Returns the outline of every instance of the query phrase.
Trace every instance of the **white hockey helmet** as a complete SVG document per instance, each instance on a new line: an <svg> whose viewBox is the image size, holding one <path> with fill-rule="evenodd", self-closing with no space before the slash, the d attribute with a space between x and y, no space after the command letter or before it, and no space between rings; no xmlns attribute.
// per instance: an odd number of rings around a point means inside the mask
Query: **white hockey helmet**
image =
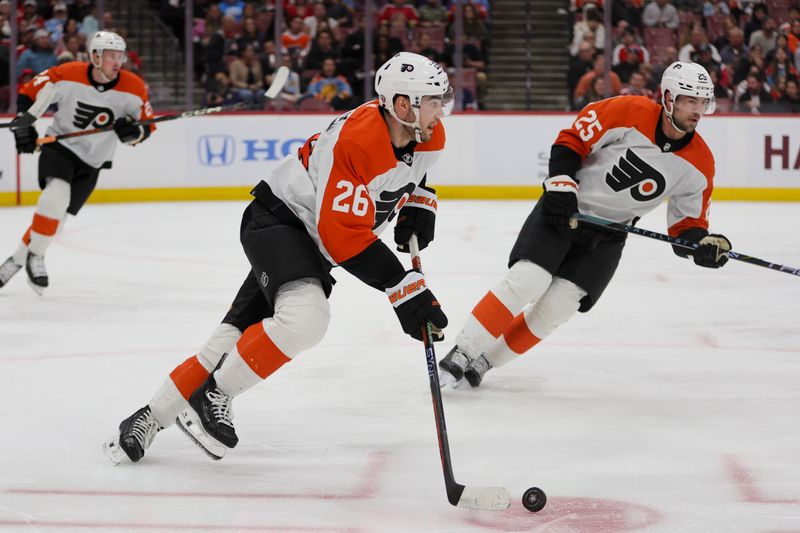
<svg viewBox="0 0 800 533"><path fill-rule="evenodd" d="M380 104L385 109L400 123L414 128L417 142L420 142L419 110L424 96L437 96L442 98L442 106L445 115L449 115L452 110L454 101L452 89L446 72L436 63L423 56L407 52L400 52L387 61L376 71L375 80L375 90L378 95ZM410 100L415 119L413 123L402 120L397 115L394 108L394 100L397 95L407 96Z"/></svg>
<svg viewBox="0 0 800 533"><path fill-rule="evenodd" d="M668 119L672 122L672 115L676 98L680 95L688 96L707 100L702 114L712 114L715 109L714 87L709 74L701 64L676 61L669 66L663 73L661 83L662 98ZM670 95L669 98L671 105L667 110L667 91Z"/></svg>
<svg viewBox="0 0 800 533"><path fill-rule="evenodd" d="M110 50L119 51L125 53L126 51L126 44L123 38L116 33L107 31L97 31L92 36L89 45L90 60L94 66L99 67L99 63L95 63L94 55L95 51L101 58L103 50Z"/></svg>

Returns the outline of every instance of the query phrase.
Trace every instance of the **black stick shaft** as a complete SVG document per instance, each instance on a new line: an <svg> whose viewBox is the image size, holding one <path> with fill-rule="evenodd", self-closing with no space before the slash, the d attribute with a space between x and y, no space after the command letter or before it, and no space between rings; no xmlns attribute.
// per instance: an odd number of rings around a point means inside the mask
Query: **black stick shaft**
<svg viewBox="0 0 800 533"><path fill-rule="evenodd" d="M684 248L691 249L698 249L699 243L670 236L652 231L625 224L615 222L591 215L576 213L573 218L579 221L605 227L662 241ZM796 276L800 276L800 269L779 264L736 252L730 251L726 253L730 259L732 259Z"/></svg>

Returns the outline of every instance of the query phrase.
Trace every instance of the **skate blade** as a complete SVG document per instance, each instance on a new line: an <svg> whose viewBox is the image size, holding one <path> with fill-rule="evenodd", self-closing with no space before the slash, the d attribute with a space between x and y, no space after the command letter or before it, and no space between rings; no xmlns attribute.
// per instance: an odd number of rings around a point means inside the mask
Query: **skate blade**
<svg viewBox="0 0 800 533"><path fill-rule="evenodd" d="M179 428L199 447L210 457L215 460L221 460L225 455L227 447L206 433L202 426L198 416L191 408L187 408L178 415L176 422Z"/></svg>
<svg viewBox="0 0 800 533"><path fill-rule="evenodd" d="M439 379L440 389L444 389L449 388L456 389L460 387L463 380L457 380L450 372L439 370Z"/></svg>
<svg viewBox="0 0 800 533"><path fill-rule="evenodd" d="M40 286L35 284L29 279L28 280L28 284L39 296L43 296L43 294L45 287Z"/></svg>
<svg viewBox="0 0 800 533"><path fill-rule="evenodd" d="M104 454L111 463L116 467L126 460L130 461L127 455L119 445L117 440L118 436L115 435L103 443L102 449Z"/></svg>

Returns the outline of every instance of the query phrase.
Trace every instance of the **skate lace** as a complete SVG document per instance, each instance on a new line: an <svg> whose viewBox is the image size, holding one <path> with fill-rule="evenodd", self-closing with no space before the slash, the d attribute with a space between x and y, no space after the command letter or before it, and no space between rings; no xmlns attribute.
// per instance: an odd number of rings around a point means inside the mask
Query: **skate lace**
<svg viewBox="0 0 800 533"><path fill-rule="evenodd" d="M152 412L146 411L139 417L135 419L132 425L131 433L140 445L145 449L149 447L160 428L151 413Z"/></svg>
<svg viewBox="0 0 800 533"><path fill-rule="evenodd" d="M207 391L207 397L211 403L214 416L218 423L227 425L233 429L233 421L232 400L231 396L218 391Z"/></svg>
<svg viewBox="0 0 800 533"><path fill-rule="evenodd" d="M33 254L29 254L28 259L28 263L31 273L33 277L43 277L47 276L47 272L45 268L43 257L38 255Z"/></svg>
<svg viewBox="0 0 800 533"><path fill-rule="evenodd" d="M12 258L8 258L7 260L0 265L0 280L5 281L15 274L21 267L14 262Z"/></svg>

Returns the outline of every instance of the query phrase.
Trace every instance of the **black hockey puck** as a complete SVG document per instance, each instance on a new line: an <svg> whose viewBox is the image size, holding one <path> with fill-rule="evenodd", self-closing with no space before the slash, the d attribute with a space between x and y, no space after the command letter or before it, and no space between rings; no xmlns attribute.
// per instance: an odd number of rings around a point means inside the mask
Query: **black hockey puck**
<svg viewBox="0 0 800 533"><path fill-rule="evenodd" d="M547 497L544 491L537 487L531 487L524 492L522 499L522 504L529 512L538 512L546 506Z"/></svg>

